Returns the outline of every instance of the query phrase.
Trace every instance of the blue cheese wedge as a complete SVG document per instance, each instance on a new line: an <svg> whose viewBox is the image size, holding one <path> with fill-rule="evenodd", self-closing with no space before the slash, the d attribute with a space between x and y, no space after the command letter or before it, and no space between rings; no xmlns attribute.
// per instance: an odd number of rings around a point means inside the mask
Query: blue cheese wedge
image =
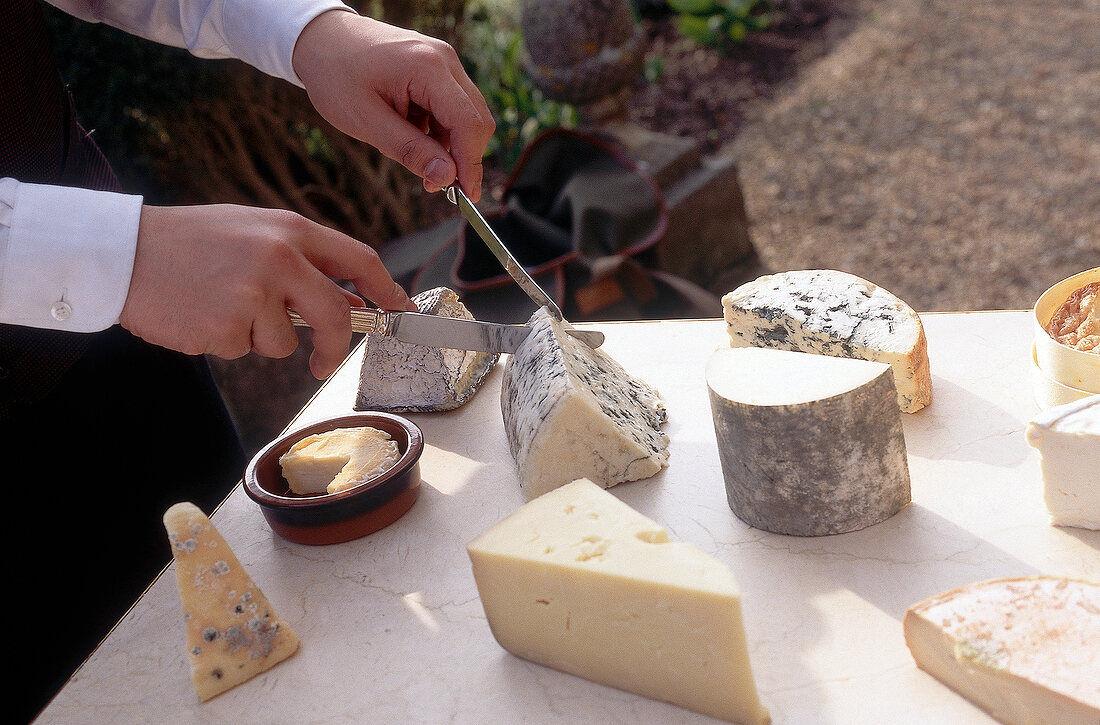
<svg viewBox="0 0 1100 725"><path fill-rule="evenodd" d="M494 353L450 349L407 343L381 335L369 335L365 341L358 389L354 406L355 410L377 410L393 412L435 412L455 409L467 403L479 389L500 356ZM470 320L475 319L453 290L442 286L417 294L412 298L421 313Z"/></svg>
<svg viewBox="0 0 1100 725"><path fill-rule="evenodd" d="M770 721L755 686L742 619L740 590L729 568L688 543L672 541L664 529L588 480L577 480L532 500L470 542L467 547L479 595L493 636L503 648L518 657L590 680L743 725L762 725Z"/></svg>
<svg viewBox="0 0 1100 725"><path fill-rule="evenodd" d="M307 436L293 445L279 460L283 476L288 483L291 491L299 495L330 494L346 490L377 477L394 466L401 456L397 443L387 432L368 426L360 426L333 430Z"/></svg>
<svg viewBox="0 0 1100 725"><path fill-rule="evenodd" d="M959 587L911 606L905 614L903 625L905 640L918 666L1002 722L1014 725L1094 725L1100 721L1100 584L1069 578L1037 576L983 581Z"/></svg>
<svg viewBox="0 0 1100 725"><path fill-rule="evenodd" d="M1048 409L1031 420L1026 428L1026 441L1040 452L1044 498L1052 524L1100 530L1100 395L1095 395Z"/></svg>
<svg viewBox="0 0 1100 725"><path fill-rule="evenodd" d="M517 464L521 487L528 500L579 478L587 478L605 488L624 482L652 477L668 465L670 439L660 429L667 419L666 408L653 387L633 376L603 350L590 348L567 333L565 324L541 309L527 323L534 329L509 360L502 381L501 402L504 424L510 449Z"/></svg>
<svg viewBox="0 0 1100 725"><path fill-rule="evenodd" d="M169 507L163 518L172 551L187 631L187 655L190 661L193 686L201 701L206 701L268 670L297 651L299 640L288 624L276 614L263 593L246 572L226 542L205 514L192 503L184 502Z"/></svg>
<svg viewBox="0 0 1100 725"><path fill-rule="evenodd" d="M919 316L904 302L888 291L855 275L833 270L799 270L763 276L734 289L723 297L724 317L733 347L763 347L888 363L893 369L899 407L903 412L912 413L931 403L932 385L925 334Z"/></svg>

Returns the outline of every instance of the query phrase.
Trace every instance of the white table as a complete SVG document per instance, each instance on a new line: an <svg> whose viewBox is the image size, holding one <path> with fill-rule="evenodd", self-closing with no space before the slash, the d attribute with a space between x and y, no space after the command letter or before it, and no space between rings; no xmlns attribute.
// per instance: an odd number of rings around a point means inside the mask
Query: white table
<svg viewBox="0 0 1100 725"><path fill-rule="evenodd" d="M758 689L776 724L994 722L916 667L902 639L901 618L908 605L957 585L989 578L1043 573L1100 579L1100 532L1049 526L1042 499L1038 455L1025 443L1024 428L1036 410L1030 383L1031 316L1023 311L925 314L936 399L929 408L904 418L914 501L898 515L866 530L832 537L796 538L754 530L733 516L726 501L703 373L708 353L727 340L720 320L637 322L592 325L608 333L605 349L631 372L659 388L670 412L671 465L659 476L611 489L624 501L730 566L743 589L745 622ZM173 570L162 574L52 702L39 722L246 723L678 723L711 721L688 711L595 684L514 658L498 646L487 627L463 545L523 503L501 422L498 368L470 404L451 413L410 415L426 435L421 498L403 519L374 535L344 544L318 548L292 544L273 535L258 509L239 486L212 518L251 575L303 640L299 653L266 673L202 705L194 694L184 653L184 630ZM362 350L357 350L299 415L296 425L352 410Z"/></svg>

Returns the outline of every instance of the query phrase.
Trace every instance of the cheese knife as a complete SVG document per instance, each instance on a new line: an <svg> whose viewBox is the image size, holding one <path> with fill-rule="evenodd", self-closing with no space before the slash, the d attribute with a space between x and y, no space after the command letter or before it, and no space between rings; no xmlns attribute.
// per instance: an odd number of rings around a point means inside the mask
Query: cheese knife
<svg viewBox="0 0 1100 725"><path fill-rule="evenodd" d="M541 288L537 283L518 262L489 225L483 216L456 183L446 188L446 194L449 201L457 205L463 216L479 235L507 272L539 307L547 307L552 316L559 320L564 318L558 306Z"/></svg>
<svg viewBox="0 0 1100 725"><path fill-rule="evenodd" d="M442 348L491 352L514 353L532 330L529 326L501 324L411 312L390 312L368 308L352 307L351 311L352 331L360 333L385 335L404 342ZM604 343L604 334L596 331L570 329L566 331L590 347L597 348ZM295 326L309 327L308 323L295 312L287 310L292 322Z"/></svg>

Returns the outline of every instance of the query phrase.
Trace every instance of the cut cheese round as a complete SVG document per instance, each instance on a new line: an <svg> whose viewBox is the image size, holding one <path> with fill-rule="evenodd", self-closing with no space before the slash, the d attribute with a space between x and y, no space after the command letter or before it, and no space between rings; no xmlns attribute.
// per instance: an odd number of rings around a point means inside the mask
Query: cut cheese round
<svg viewBox="0 0 1100 725"><path fill-rule="evenodd" d="M833 270L798 270L763 276L741 286L722 297L724 317L733 347L764 347L888 363L893 368L899 408L905 412L914 412L928 405L932 398L932 386L925 334L919 316L904 302L888 291L855 275Z"/></svg>
<svg viewBox="0 0 1100 725"><path fill-rule="evenodd" d="M910 501L910 482L905 443L891 370L887 364L763 348L725 348L715 351L707 363L706 377L728 502L734 513L751 526L778 533L809 536L843 533L871 526L894 515Z"/></svg>
<svg viewBox="0 0 1100 725"><path fill-rule="evenodd" d="M479 389L498 359L497 353L440 348L403 342L385 335L367 335L355 405L355 410L377 410L393 412L428 412L452 410L464 405ZM445 287L439 287L417 294L412 298L421 313L470 320L474 319L455 292Z"/></svg>
<svg viewBox="0 0 1100 725"><path fill-rule="evenodd" d="M491 631L501 646L516 656L590 680L744 725L762 725L770 719L756 692L742 620L740 591L728 567L690 544L673 541L660 525L645 517L589 481L581 479L558 488L530 502L477 537L467 547L479 593Z"/></svg>
<svg viewBox="0 0 1100 725"><path fill-rule="evenodd" d="M533 315L528 324L534 329L509 360L502 380L501 401L504 425L525 496L530 499L579 478L587 478L605 488L621 483L651 477L667 466L669 438L660 430L668 415L655 389L629 373L603 350L590 348L566 332L566 324L549 316L544 308Z"/></svg>
<svg viewBox="0 0 1100 725"><path fill-rule="evenodd" d="M905 640L918 666L1005 724L1094 725L1100 721L1100 584L1074 579L1038 576L989 580L959 587L909 607L903 622Z"/></svg>
<svg viewBox="0 0 1100 725"><path fill-rule="evenodd" d="M387 432L368 426L360 426L333 430L307 436L293 445L279 460L282 473L291 491L299 495L330 494L346 490L376 477L395 465L402 455L396 442Z"/></svg>

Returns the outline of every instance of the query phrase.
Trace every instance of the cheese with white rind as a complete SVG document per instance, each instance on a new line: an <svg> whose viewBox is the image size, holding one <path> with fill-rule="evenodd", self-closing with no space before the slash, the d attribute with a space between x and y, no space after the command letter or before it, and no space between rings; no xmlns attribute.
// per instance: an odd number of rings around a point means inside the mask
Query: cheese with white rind
<svg viewBox="0 0 1100 725"><path fill-rule="evenodd" d="M855 275L833 270L798 270L763 276L740 286L722 297L724 316L732 347L763 347L882 362L891 365L894 373L898 404L903 412L913 413L931 403L932 385L925 333L919 317L907 304L888 291Z"/></svg>
<svg viewBox="0 0 1100 725"><path fill-rule="evenodd" d="M358 389L354 409L359 410L378 410L392 412L435 412L455 409L467 403L479 389L500 355L494 353L448 349L404 342L384 335L368 335L365 341ZM470 320L475 319L453 291L443 286L417 294L412 298L421 313Z"/></svg>
<svg viewBox="0 0 1100 725"><path fill-rule="evenodd" d="M333 430L307 436L293 445L279 460L282 473L291 491L299 495L330 494L346 490L377 477L397 463L401 454L397 443L389 433L370 426L358 426Z"/></svg>
<svg viewBox="0 0 1100 725"><path fill-rule="evenodd" d="M1028 444L1040 451L1044 498L1052 524L1100 530L1100 395L1095 395L1048 409L1029 421L1025 436Z"/></svg>
<svg viewBox="0 0 1100 725"><path fill-rule="evenodd" d="M606 488L620 483L652 477L668 465L670 439L660 430L668 416L655 388L631 375L602 349L592 349L566 332L567 323L554 319L542 308L528 321L533 330L507 362L501 392L502 415L510 449L517 465L522 490L528 500L579 478L587 478Z"/></svg>
<svg viewBox="0 0 1100 725"><path fill-rule="evenodd" d="M191 502L174 504L164 513L163 521L169 537L186 624L188 658L190 662L193 686L202 701L206 701L268 670L294 653L300 641L288 624L275 613L266 597L244 569L226 542L206 515Z"/></svg>
<svg viewBox="0 0 1100 725"><path fill-rule="evenodd" d="M645 517L590 481L582 479L558 488L526 504L470 542L467 548L479 594L492 634L503 648L521 658L583 678L743 725L768 723L770 715L760 702L753 677L743 624L739 589L728 567L686 542L674 542L660 525Z"/></svg>
<svg viewBox="0 0 1100 725"><path fill-rule="evenodd" d="M729 506L736 515L751 526L776 533L805 536L837 534L862 529L888 519L910 502L911 492L906 448L893 380L888 364L764 348L720 348L707 360L706 375L719 454Z"/></svg>
<svg viewBox="0 0 1100 725"><path fill-rule="evenodd" d="M909 607L903 621L905 641L919 667L999 720L1010 725L1095 725L1100 722L1100 584L1075 579L1039 576L990 580L962 586Z"/></svg>

